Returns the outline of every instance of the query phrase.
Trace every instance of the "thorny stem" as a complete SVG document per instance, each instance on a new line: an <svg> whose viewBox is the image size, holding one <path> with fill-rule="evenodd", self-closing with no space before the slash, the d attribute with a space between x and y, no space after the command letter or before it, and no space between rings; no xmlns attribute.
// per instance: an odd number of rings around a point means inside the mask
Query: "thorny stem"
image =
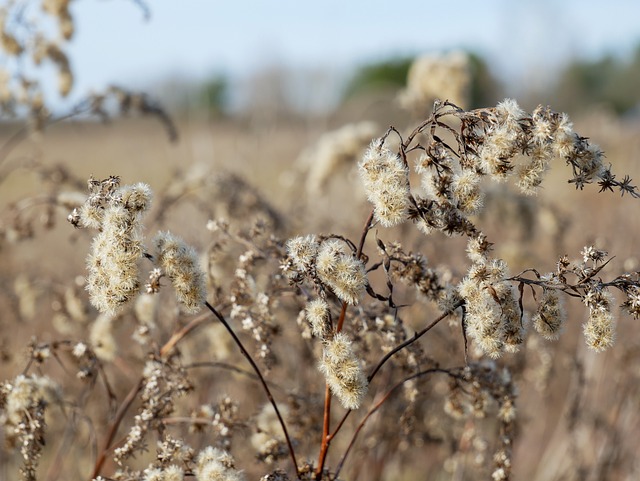
<svg viewBox="0 0 640 481"><path fill-rule="evenodd" d="M323 417L323 428L321 444L315 476L316 481L321 479L330 443L335 435L330 433L330 423L331 403L332 397L328 382L325 385L325 399ZM368 216L362 231L360 239L355 255L358 260L361 257L367 235L372 226L374 215L374 210L371 210ZM346 315L347 303L343 302L337 325L336 332L341 332Z"/></svg>
<svg viewBox="0 0 640 481"><path fill-rule="evenodd" d="M443 373L456 378L461 377L451 372L455 370L453 369L432 368L427 370L416 373L402 380L395 385L375 404L371 407L356 429L349 444L337 466L334 476L337 479L347 457L350 451L354 445L357 437L367 421L398 388L401 387L404 383L416 378L429 374L438 373Z"/></svg>
<svg viewBox="0 0 640 481"><path fill-rule="evenodd" d="M223 325L232 337L237 346L239 347L243 355L248 361L258 377L267 396L277 416L285 437L288 448L296 473L296 477L301 480L300 476L294 450L284 421L268 386L259 368L251 356L233 330L226 320L209 302L205 301L205 305L218 319Z"/></svg>

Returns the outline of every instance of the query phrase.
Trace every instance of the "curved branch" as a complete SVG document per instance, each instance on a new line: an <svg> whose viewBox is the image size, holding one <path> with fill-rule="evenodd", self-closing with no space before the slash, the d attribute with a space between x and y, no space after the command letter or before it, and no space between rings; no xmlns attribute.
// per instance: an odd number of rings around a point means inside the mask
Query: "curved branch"
<svg viewBox="0 0 640 481"><path fill-rule="evenodd" d="M351 440L340 461L337 466L334 476L337 479L347 457L354 445L357 437L367 421L397 389L403 385L404 383L416 378L429 374L436 373L443 373L455 378L459 378L462 377L452 372L455 368L449 369L434 368L416 373L402 380L395 385L369 410L356 429Z"/></svg>
<svg viewBox="0 0 640 481"><path fill-rule="evenodd" d="M225 319L209 302L205 301L205 305L217 318L223 325L232 337L237 346L239 347L243 355L249 363L258 377L263 388L275 412L283 431L291 458L295 469L297 478L300 479L300 476L293 446L284 421L270 390L260 370L255 362L238 337Z"/></svg>

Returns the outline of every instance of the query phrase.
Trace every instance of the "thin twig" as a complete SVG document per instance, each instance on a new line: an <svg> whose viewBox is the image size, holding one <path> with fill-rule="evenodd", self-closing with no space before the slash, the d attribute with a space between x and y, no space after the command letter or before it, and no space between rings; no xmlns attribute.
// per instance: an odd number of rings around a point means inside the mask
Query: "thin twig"
<svg viewBox="0 0 640 481"><path fill-rule="evenodd" d="M192 320L178 331L172 335L172 336L165 344L160 351L160 356L163 357L167 356L168 354L181 339L183 338L206 321L209 320L209 316L205 314L197 317Z"/></svg>
<svg viewBox="0 0 640 481"><path fill-rule="evenodd" d="M217 318L223 325L232 337L237 346L239 347L243 355L249 363L258 377L263 388L275 412L283 431L291 458L295 469L297 478L301 479L295 454L292 443L287 430L286 425L270 390L259 368L236 334L226 320L209 302L205 301L205 305Z"/></svg>
<svg viewBox="0 0 640 481"><path fill-rule="evenodd" d="M368 379L369 384L382 366L395 354L404 348L416 341L449 315L455 311L455 309L464 305L464 301L460 301L454 307L437 318L422 330L414 334L414 336L400 344L393 349L383 357L369 375L367 379ZM335 437L353 410L347 410L343 417L332 434L329 435L328 442L329 442Z"/></svg>
<svg viewBox="0 0 640 481"><path fill-rule="evenodd" d="M464 301L459 301L452 308L441 315L420 331L415 333L414 336L400 344L386 354L378 363L369 375L367 380L370 382L382 366L395 354L416 341L443 320L464 304Z"/></svg>
<svg viewBox="0 0 640 481"><path fill-rule="evenodd" d="M135 399L137 395L142 388L142 377L135 386L134 385L123 401L119 408L111 425L107 435L104 441L99 455L95 464L91 478L93 479L99 476L102 468L106 460L107 454L111 447L111 445L119 427L127 411Z"/></svg>
<svg viewBox="0 0 640 481"><path fill-rule="evenodd" d="M406 382L425 375L435 373L443 373L456 378L461 377L451 372L458 368L449 369L437 368L434 368L416 373L402 380L392 387L378 402L373 405L359 424L355 431L349 444L337 466L336 470L334 474L334 478L337 479L347 457L354 445L357 437L367 421L382 405L394 392Z"/></svg>

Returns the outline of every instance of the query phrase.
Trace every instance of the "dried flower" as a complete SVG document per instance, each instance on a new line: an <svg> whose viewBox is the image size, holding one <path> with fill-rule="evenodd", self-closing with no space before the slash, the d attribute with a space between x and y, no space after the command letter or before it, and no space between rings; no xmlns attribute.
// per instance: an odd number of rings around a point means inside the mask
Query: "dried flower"
<svg viewBox="0 0 640 481"><path fill-rule="evenodd" d="M328 333L329 327L329 306L325 300L320 298L318 298L309 302L306 307L306 316L311 328L313 336L324 339Z"/></svg>
<svg viewBox="0 0 640 481"><path fill-rule="evenodd" d="M586 343L592 349L597 352L604 351L614 343L615 339L615 324L613 315L611 311L613 299L608 291L599 291L592 299L589 308L589 317L587 322L583 325L583 329ZM590 291L588 295L595 291Z"/></svg>
<svg viewBox="0 0 640 481"><path fill-rule="evenodd" d="M387 228L403 222L408 218L408 211L410 204L409 179L408 181L409 169L400 157L383 146L381 140L374 140L360 162L359 167L360 173L368 199L374 205L375 219Z"/></svg>
<svg viewBox="0 0 640 481"><path fill-rule="evenodd" d="M367 280L365 268L363 262L352 255L344 253L343 249L343 245L339 240L331 239L323 242L319 249L316 261L316 269L318 276L322 282L329 286L337 297L349 304L356 304L367 284Z"/></svg>
<svg viewBox="0 0 640 481"><path fill-rule="evenodd" d="M92 246L92 251L87 260L88 271L86 288L89 293L92 304L101 312L111 314L115 313L137 293L139 287L137 262L143 253L141 215L149 205L151 193L147 185L141 184L116 190L111 189L112 183L105 181L100 184L102 189L99 198L94 192L94 197L90 197L86 205L91 205L87 212L95 211L95 207L104 202L109 202L101 216L94 215L90 218L97 220L101 217L101 231L95 237ZM132 195L138 199L137 203L127 201ZM85 223L94 224L94 220ZM123 193L126 201L122 202Z"/></svg>
<svg viewBox="0 0 640 481"><path fill-rule="evenodd" d="M182 239L167 232L161 232L153 240L157 250L155 258L157 263L165 274L171 281L176 293L177 298L185 311L189 313L195 313L201 309L206 299L205 275L200 267L196 251L185 243Z"/></svg>
<svg viewBox="0 0 640 481"><path fill-rule="evenodd" d="M305 273L310 272L315 263L316 258L319 246L316 236L312 235L306 236L299 236L289 239L286 244L287 253L293 262L295 267Z"/></svg>
<svg viewBox="0 0 640 481"><path fill-rule="evenodd" d="M219 449L209 446L201 451L197 458L197 462L194 471L197 481L243 481L245 478L243 474L235 469L233 457L228 453Z"/></svg>
<svg viewBox="0 0 640 481"><path fill-rule="evenodd" d="M547 339L554 340L558 338L564 325L566 318L566 314L562 304L561 300L557 291L550 289L545 289L541 300L535 313L532 318L532 322L533 326L537 332Z"/></svg>
<svg viewBox="0 0 640 481"><path fill-rule="evenodd" d="M325 344L323 351L323 356L319 366L320 371L324 374L332 392L346 409L358 409L367 391L368 383L357 358L353 350L352 343L344 333L336 333L334 337Z"/></svg>

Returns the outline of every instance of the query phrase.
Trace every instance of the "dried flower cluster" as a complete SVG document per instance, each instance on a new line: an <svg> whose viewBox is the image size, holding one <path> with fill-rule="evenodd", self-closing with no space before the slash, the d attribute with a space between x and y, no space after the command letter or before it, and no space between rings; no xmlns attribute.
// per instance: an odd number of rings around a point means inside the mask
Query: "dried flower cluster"
<svg viewBox="0 0 640 481"><path fill-rule="evenodd" d="M22 459L21 476L26 481L34 481L38 478L36 470L45 444L45 434L46 428L45 413L51 403L61 403L59 389L55 382L47 377L18 375L14 380L0 383L0 422L7 442L19 448Z"/></svg>
<svg viewBox="0 0 640 481"><path fill-rule="evenodd" d="M386 227L394 226L407 220L410 205L409 172L407 165L398 154L392 152L384 147L380 141L374 141L366 152L359 164L360 172L368 199L374 206L376 220Z"/></svg>
<svg viewBox="0 0 640 481"><path fill-rule="evenodd" d="M359 361L354 352L352 343L344 333L336 333L331 339L326 342L323 351L323 356L319 366L321 371L325 376L328 384L334 394L346 409L358 409L367 391L368 382L363 372Z"/></svg>
<svg viewBox="0 0 640 481"><path fill-rule="evenodd" d="M186 312L193 313L198 312L206 300L206 295L204 275L199 265L199 261L196 251L181 239L168 232L164 232L157 235L154 242L157 250L155 260L161 271L170 279L175 290L178 300Z"/></svg>
<svg viewBox="0 0 640 481"><path fill-rule="evenodd" d="M468 253L472 263L467 275L457 289L465 304L465 330L484 352L496 357L504 350L515 352L524 339L524 313L522 307L522 290L517 297L513 285L514 279L507 277L507 266L501 259L489 259L490 242L475 226L470 215L478 213L482 207L483 194L480 187L482 176L500 181L517 172L517 185L525 195L535 193L552 162L559 158L572 168L573 176L569 181L581 190L587 183L598 182L602 191L616 188L623 194L639 197L628 176L620 183L603 162L603 155L599 148L574 132L568 117L541 106L529 116L511 99L506 99L494 108L465 112L449 103L436 103L432 117L418 126L406 139L401 138L398 154L384 148L386 136L374 142L360 164L361 175L377 221L388 227L411 219L425 235L434 231L469 236ZM581 295L591 312L584 329L588 345L598 351L613 343L613 326L610 297L601 293L603 286L594 283L594 269L579 267L573 273L582 278ZM532 322L537 330L547 337L555 337L562 326L563 310L556 293L548 289L566 289L568 285L561 272L546 281L543 298ZM416 172L420 174L426 195L422 197L412 192L408 175L408 155L416 151L420 153L415 165ZM600 262L605 255L592 250L584 253L585 261ZM447 116L457 117L461 124L452 128L442 120ZM454 137L454 144L446 143L440 129ZM629 287L613 281L616 287L629 293ZM426 141L416 142L419 134L426 135Z"/></svg>
<svg viewBox="0 0 640 481"><path fill-rule="evenodd" d="M152 196L149 186L143 183L121 186L119 177L110 177L101 181L90 178L89 183L89 196L80 208L75 208L68 217L69 222L76 227L85 227L99 230L93 241L92 250L87 261L88 271L86 288L89 292L92 304L101 312L113 315L140 293L140 282L138 278L139 262L144 256L153 260L157 266L151 273L145 288L148 294L157 293L160 287L160 280L164 275L170 280L175 290L178 301L187 313L196 313L206 301L205 275L200 267L197 253L181 239L168 232L159 233L153 240L156 248L155 257L147 254L144 246L142 216L149 209Z"/></svg>
<svg viewBox="0 0 640 481"><path fill-rule="evenodd" d="M486 254L485 248L486 240L482 237L469 241L469 254L474 261L467 275L459 285L458 290L461 296L465 301L465 329L469 336L475 340L483 351L492 357L498 357L504 349L509 352L516 352L523 341L524 337L522 317L511 283L506 280L506 264L501 259L490 259Z"/></svg>
<svg viewBox="0 0 640 481"><path fill-rule="evenodd" d="M284 264L283 269L292 277L298 277L301 281L303 276L308 276L321 289L329 288L339 299L351 305L356 305L367 285L367 278L363 262L352 254L346 252L345 243L339 239L332 238L320 240L311 234L311 236L291 238L287 243L287 251L291 265Z"/></svg>
<svg viewBox="0 0 640 481"><path fill-rule="evenodd" d="M552 356L553 342L574 316L571 296L585 310L584 337L591 351L604 351L615 340L617 296L630 316L640 318L640 279L637 271L608 278L609 253L588 244L574 261L562 255L550 273L531 268L513 275L502 252L495 253L481 219L488 179L500 182L510 178L525 195L536 193L553 162L562 161L572 169L571 183L580 189L591 183L638 198L629 178L617 182L599 149L574 132L568 117L541 106L529 115L510 99L493 108L466 111L448 102L436 103L433 115L406 134L394 128L370 142L372 125L358 124L320 140L309 186L320 191L339 166L362 154L357 167L371 207L358 239L335 233L299 235L291 232L294 220L267 203L254 187L235 175L212 175L200 167L191 169L154 200L147 184L121 185L119 177L89 181L89 197L54 192L55 205L75 207L68 219L74 227L94 230L85 279L48 284L27 272L11 281L7 313L15 312L26 325L37 320L49 302L54 340L29 340L27 364L0 385L0 427L27 481L39 480L38 463L48 464L46 478L62 477L120 481L233 481L253 477L268 480L338 480L344 471L372 477L390 466L411 466L432 445L429 468L438 477L508 480L514 475L514 444L525 431L516 386L525 381L544 391L559 360ZM203 220L187 235L209 237L204 271L198 252L177 235L161 230L146 247L144 223L164 226L165 215L189 193ZM600 426L611 426L633 414L620 404L613 421L594 415ZM453 235L462 236L467 256L455 256ZM576 395L569 418L588 403ZM52 456L43 452L59 435L61 441ZM177 302L162 291L171 282ZM122 103L145 105L123 94ZM83 286L98 316L83 298ZM44 416L59 407L64 416ZM231 220L214 217L223 211ZM59 3L47 2L49 12Z"/></svg>
<svg viewBox="0 0 640 481"><path fill-rule="evenodd" d="M150 430L155 430L162 419L173 412L177 398L190 391L192 387L184 372L174 359L166 361L160 360L152 360L147 362L144 368L141 395L142 404L134 419L134 424L127 435L125 442L114 451L114 460L119 464L145 449L146 445L146 433Z"/></svg>

